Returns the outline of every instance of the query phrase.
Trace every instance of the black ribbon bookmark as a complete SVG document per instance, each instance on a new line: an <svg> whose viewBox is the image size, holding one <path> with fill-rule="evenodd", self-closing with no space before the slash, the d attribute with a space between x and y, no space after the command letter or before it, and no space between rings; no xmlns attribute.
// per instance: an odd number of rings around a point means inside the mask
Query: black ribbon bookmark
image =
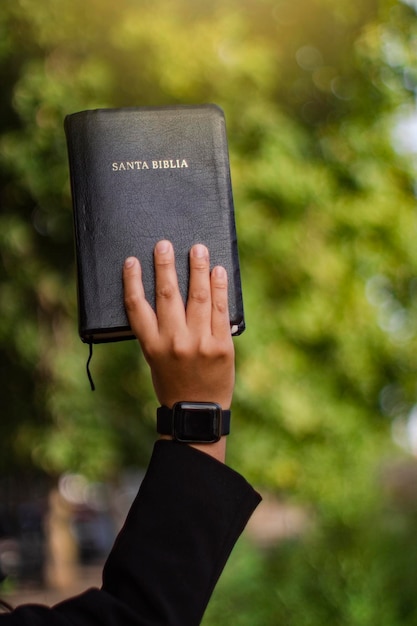
<svg viewBox="0 0 417 626"><path fill-rule="evenodd" d="M91 341L89 344L89 355L86 366L87 375L90 383L91 390L95 392L95 387L94 383L90 369L90 363L92 359L93 353L93 344Z"/></svg>

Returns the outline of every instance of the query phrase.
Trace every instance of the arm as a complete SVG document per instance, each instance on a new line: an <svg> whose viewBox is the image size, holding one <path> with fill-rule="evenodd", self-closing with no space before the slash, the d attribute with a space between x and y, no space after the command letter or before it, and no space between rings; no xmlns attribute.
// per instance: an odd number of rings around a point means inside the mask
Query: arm
<svg viewBox="0 0 417 626"><path fill-rule="evenodd" d="M240 476L220 463L225 459L226 436L217 443L185 445L164 441L156 445L148 474L138 496L138 516L134 511L128 518L125 531L131 526L146 539L139 547L137 559L145 565L137 571L141 581L134 580L129 593L120 574L132 544L122 538L115 547L125 556L111 555L105 571L104 587L135 602L141 592L157 612L161 623L185 626L199 623L214 587L234 544L259 498ZM141 280L140 265L136 259L128 259L124 271L125 298L129 320L151 369L153 383L159 402L170 407L177 401L213 401L228 409L231 403L234 381L234 350L229 321L226 271L218 266L210 273L208 250L202 245L193 246L190 255L190 280L188 302L185 310L178 288L173 248L164 240L155 248L156 292L156 314L146 301Z"/></svg>
<svg viewBox="0 0 417 626"><path fill-rule="evenodd" d="M225 437L219 443L186 445L167 440L157 441L145 478L104 568L102 589L89 590L50 609L43 607L20 607L10 615L0 616L0 626L120 626L157 626L195 626L199 624L216 582L236 541L260 498L242 477L224 464ZM193 247L190 257L190 288L186 310L179 294L172 245L163 241L155 249L155 260L157 303L156 314L145 299L139 262L129 258L124 267L125 302L129 320L151 369L152 379L159 402L168 406L177 401L215 401L225 409L230 406L234 382L234 353L227 308L227 276L221 267L210 274L208 252L203 246Z"/></svg>
<svg viewBox="0 0 417 626"><path fill-rule="evenodd" d="M141 267L134 257L127 260L124 270L125 300L130 323L141 345L145 357L150 365L154 387L160 404L170 407L177 401L209 401L219 403L224 410L230 408L234 384L234 348L230 330L227 290L227 274L223 267L215 267L210 275L209 255L206 246L197 245L192 248L190 254L190 273L189 296L185 310L178 287L173 248L169 242L163 241L157 244L155 251L156 291L156 315L146 300L141 280ZM221 461L225 459L226 441L224 437L218 443L203 446L194 444L200 449Z"/></svg>

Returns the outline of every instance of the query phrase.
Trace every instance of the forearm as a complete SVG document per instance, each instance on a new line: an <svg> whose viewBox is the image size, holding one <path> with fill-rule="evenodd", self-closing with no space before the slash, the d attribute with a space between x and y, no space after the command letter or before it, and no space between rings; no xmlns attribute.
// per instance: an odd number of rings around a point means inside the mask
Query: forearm
<svg viewBox="0 0 417 626"><path fill-rule="evenodd" d="M188 444L192 447L212 457L216 460L222 463L225 463L226 451L226 447L227 437L223 436L218 442L209 444ZM160 439L163 440L172 441L173 439L171 436L161 435Z"/></svg>
<svg viewBox="0 0 417 626"><path fill-rule="evenodd" d="M219 441L213 444L189 444L194 448L212 457L216 460L223 463L225 462L226 452L226 437L222 437Z"/></svg>
<svg viewBox="0 0 417 626"><path fill-rule="evenodd" d="M145 612L145 618L158 617L160 623L175 626L191 626L199 624L217 580L235 543L260 499L258 495L240 475L206 455L175 442L160 442L156 444L149 469L133 507L105 567L103 588L131 607Z"/></svg>

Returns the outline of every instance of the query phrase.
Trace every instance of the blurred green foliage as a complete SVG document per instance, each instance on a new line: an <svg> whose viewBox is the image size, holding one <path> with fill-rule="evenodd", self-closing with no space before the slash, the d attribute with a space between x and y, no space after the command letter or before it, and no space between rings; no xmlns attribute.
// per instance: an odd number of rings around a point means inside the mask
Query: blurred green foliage
<svg viewBox="0 0 417 626"><path fill-rule="evenodd" d="M413 113L417 82L416 47L417 21L413 5L390 0L297 0L174 0L87 0L4 0L0 12L0 62L2 81L0 102L0 364L3 386L0 430L2 471L34 465L53 475L69 468L106 479L128 464L146 463L153 437L155 402L146 367L134 342L97 347L92 363L98 391L90 393L84 370L87 349L78 340L71 207L63 119L66 114L86 108L215 102L226 110L248 331L235 341L238 368L229 462L262 488L310 510L314 528L300 539L281 542L265 552L243 542L232 557L205 619L205 624L321 626L326 623L354 626L415 624L417 607L410 582L417 564L412 532L417 510L413 497L399 503L396 490L385 489L390 466L401 457L414 468L409 429L416 396L417 264L414 155L402 152L394 142L398 123Z"/></svg>

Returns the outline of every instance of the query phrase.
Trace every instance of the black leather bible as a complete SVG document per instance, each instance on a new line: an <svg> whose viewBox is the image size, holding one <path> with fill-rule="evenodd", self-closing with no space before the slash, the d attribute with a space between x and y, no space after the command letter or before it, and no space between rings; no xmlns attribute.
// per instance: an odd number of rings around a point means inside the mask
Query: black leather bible
<svg viewBox="0 0 417 626"><path fill-rule="evenodd" d="M146 298L155 307L154 296L153 248L158 240L167 239L173 243L182 298L186 301L189 271L188 260L189 250L194 243L204 243L210 250L211 266L222 265L227 269L229 280L229 301L231 332L237 335L245 329L235 222L225 122L222 110L215 105L207 105L86 110L65 117L65 128L68 150L73 207L78 291L79 333L82 340L90 344L134 338L123 306L122 267L126 256L137 256L142 264Z"/></svg>

